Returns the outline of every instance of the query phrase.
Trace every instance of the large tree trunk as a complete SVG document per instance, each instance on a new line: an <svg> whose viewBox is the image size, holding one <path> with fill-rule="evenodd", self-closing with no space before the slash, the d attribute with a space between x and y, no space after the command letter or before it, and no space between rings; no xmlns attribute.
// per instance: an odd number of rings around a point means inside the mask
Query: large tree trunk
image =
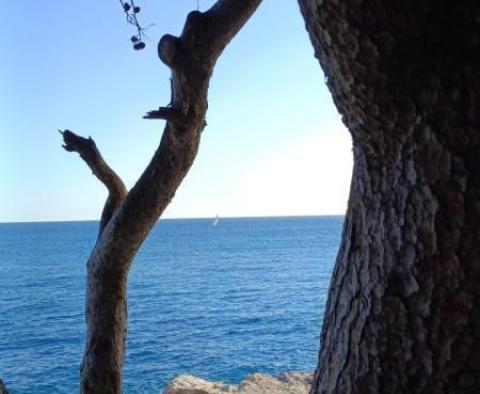
<svg viewBox="0 0 480 394"><path fill-rule="evenodd" d="M321 338L321 346L313 393L479 393L480 387L480 1L458 1L365 0L361 1L299 0L312 42L325 74L336 105L352 135L354 162L351 192L341 245L333 275Z"/></svg>

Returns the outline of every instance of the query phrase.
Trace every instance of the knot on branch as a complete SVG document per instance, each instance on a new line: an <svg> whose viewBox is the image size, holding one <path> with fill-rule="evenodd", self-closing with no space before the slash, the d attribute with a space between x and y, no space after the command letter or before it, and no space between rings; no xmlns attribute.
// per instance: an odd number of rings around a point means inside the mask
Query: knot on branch
<svg viewBox="0 0 480 394"><path fill-rule="evenodd" d="M195 11L191 11L187 16L185 25L184 29L187 28L194 26L200 21L203 19L204 13L201 12L197 10L193 10Z"/></svg>
<svg viewBox="0 0 480 394"><path fill-rule="evenodd" d="M188 14L181 36L187 42L194 46L196 45L198 39L203 35L209 30L206 26L202 26L206 21L205 14L199 11L192 11Z"/></svg>
<svg viewBox="0 0 480 394"><path fill-rule="evenodd" d="M173 69L177 68L179 63L180 55L181 50L180 49L179 39L173 35L167 34L160 39L158 46L158 55L162 62L168 66Z"/></svg>

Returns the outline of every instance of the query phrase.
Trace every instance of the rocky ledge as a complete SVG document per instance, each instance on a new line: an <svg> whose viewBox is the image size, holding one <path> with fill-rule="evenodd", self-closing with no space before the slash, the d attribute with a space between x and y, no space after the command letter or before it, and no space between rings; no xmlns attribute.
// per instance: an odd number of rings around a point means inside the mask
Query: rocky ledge
<svg viewBox="0 0 480 394"><path fill-rule="evenodd" d="M238 394L308 394L313 378L313 372L289 372L287 373L282 373L276 377L261 373L255 373L246 377L246 378L240 385L232 385L221 382L213 382L189 375L181 375L172 380L162 394L223 394L227 393Z"/></svg>

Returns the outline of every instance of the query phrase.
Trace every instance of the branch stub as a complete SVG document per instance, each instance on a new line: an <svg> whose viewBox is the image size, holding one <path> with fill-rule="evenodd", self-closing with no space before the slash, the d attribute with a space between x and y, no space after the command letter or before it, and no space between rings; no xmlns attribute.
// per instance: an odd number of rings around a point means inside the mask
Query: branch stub
<svg viewBox="0 0 480 394"><path fill-rule="evenodd" d="M165 34L160 40L158 46L158 55L162 62L171 68L175 68L175 67L178 62L179 43L179 39L173 35Z"/></svg>

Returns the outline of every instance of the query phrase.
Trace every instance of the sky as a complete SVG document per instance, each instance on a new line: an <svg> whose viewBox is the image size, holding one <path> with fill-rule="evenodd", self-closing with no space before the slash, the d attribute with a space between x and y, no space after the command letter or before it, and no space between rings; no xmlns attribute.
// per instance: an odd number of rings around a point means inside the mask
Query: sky
<svg viewBox="0 0 480 394"><path fill-rule="evenodd" d="M128 188L132 187L150 160L161 138L164 122L141 119L145 112L168 104L170 98L169 71L158 59L156 49L159 38L166 33L179 35L189 11L196 9L196 0L137 0L142 9L139 15L143 25L155 24L149 30L144 51L133 51L129 39L135 29L127 24L118 0L91 2L47 0L42 1L16 0L2 4L0 83L0 185L0 222L72 220L98 220L107 194L105 189L77 155L62 150L59 129L70 129L81 135L92 136L106 161L122 177ZM346 208L352 167L351 140L332 101L295 0L264 0L261 6L220 57L210 84L207 123L196 161L163 216L167 218L261 216L316 215L343 214ZM200 0L200 10L206 10L214 1Z"/></svg>

